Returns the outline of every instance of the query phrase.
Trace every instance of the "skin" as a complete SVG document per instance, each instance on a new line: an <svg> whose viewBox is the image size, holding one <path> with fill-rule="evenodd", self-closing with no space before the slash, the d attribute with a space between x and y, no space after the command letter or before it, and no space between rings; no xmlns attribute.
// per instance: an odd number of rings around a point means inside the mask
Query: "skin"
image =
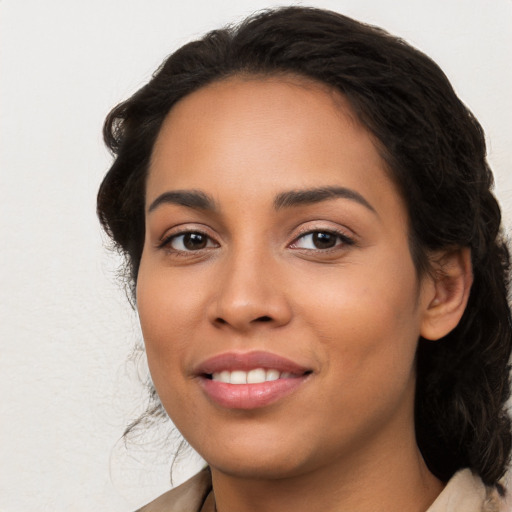
<svg viewBox="0 0 512 512"><path fill-rule="evenodd" d="M369 132L357 122L345 98L323 86L294 77L235 77L206 86L181 100L167 116L155 145L147 182L146 205L146 236L137 285L137 302L152 378L163 404L178 429L211 466L218 512L312 510L335 511L425 511L443 487L426 467L415 441L413 416L415 379L414 360L419 335L435 339L453 329L462 313L470 283L467 255L459 251L444 256L444 278L418 277L408 246L408 214ZM256 350L270 351L311 369L311 374L293 393L267 406L251 410L236 410L219 406L207 397L194 370L205 359L226 352L248 352ZM325 198L316 202L275 208L275 199L280 193L320 187L344 187L359 196ZM192 204L185 205L157 199L163 194L182 190L203 192L214 200L216 211ZM183 233L202 232L207 238L204 248L185 247ZM316 247L311 232L330 233L331 248Z"/></svg>

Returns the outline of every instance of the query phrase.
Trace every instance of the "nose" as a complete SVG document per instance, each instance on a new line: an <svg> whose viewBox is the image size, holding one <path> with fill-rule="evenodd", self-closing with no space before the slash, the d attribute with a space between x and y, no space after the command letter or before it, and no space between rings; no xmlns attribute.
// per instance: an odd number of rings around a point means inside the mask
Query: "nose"
<svg viewBox="0 0 512 512"><path fill-rule="evenodd" d="M255 252L250 252L246 254L239 254L228 257L217 274L215 293L208 312L209 319L217 327L227 327L242 332L246 332L264 325L271 327L285 326L291 320L292 312L277 265L269 258Z"/></svg>

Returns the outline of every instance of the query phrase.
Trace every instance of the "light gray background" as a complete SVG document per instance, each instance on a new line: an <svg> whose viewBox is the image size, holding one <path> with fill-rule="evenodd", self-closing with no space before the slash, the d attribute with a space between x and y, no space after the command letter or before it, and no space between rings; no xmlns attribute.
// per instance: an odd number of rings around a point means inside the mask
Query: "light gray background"
<svg viewBox="0 0 512 512"><path fill-rule="evenodd" d="M134 509L168 487L170 465L155 444L126 451L117 442L126 424L142 406L144 396L134 374L145 370L126 360L139 336L137 321L115 279L116 258L106 252L95 215L95 193L110 160L101 140L101 123L110 108L142 85L165 56L180 45L210 29L241 18L259 8L288 3L254 0L73 0L0 0L0 396L0 511L122 511ZM326 7L381 26L413 43L441 64L463 100L476 114L488 134L490 160L496 174L498 196L502 202L508 226L512 219L512 135L511 130L512 98L512 0L312 0L306 4ZM199 462L186 462L176 476L178 482L195 470Z"/></svg>

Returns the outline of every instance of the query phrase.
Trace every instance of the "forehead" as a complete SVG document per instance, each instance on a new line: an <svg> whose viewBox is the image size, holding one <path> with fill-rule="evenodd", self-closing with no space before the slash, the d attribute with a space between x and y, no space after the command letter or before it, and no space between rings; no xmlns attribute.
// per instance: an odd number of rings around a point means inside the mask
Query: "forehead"
<svg viewBox="0 0 512 512"><path fill-rule="evenodd" d="M276 193L283 189L338 185L357 189L361 188L378 195L386 188L397 194L372 136L357 119L345 97L327 86L307 79L291 76L261 77L234 77L208 85L187 96L175 105L165 120L154 147L148 180L147 201L164 189L205 189L212 194L231 191L238 196L243 193L249 199L252 191L259 191L263 188L270 193Z"/></svg>

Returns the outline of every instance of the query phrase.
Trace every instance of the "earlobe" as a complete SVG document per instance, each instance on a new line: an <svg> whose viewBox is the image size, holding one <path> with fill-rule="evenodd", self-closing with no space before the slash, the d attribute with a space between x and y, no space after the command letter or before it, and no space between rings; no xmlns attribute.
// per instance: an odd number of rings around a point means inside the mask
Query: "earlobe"
<svg viewBox="0 0 512 512"><path fill-rule="evenodd" d="M429 287L432 291L428 299L423 314L420 334L424 339L435 340L442 338L457 326L466 308L473 279L471 260L471 253L469 248L461 248L434 255L431 259L432 272L430 277L433 287Z"/></svg>

